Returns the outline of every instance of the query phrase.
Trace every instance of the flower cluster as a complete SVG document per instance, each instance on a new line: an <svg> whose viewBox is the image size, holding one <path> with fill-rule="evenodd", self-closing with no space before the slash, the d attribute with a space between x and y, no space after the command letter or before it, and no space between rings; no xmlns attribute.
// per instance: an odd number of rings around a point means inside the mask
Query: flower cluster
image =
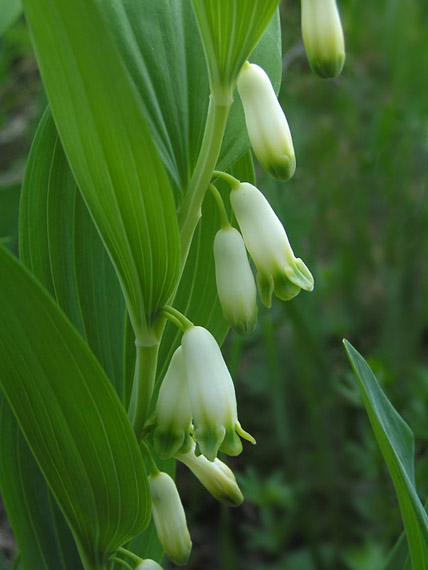
<svg viewBox="0 0 428 570"><path fill-rule="evenodd" d="M214 497L228 506L237 506L243 502L243 497L231 468L217 458L218 451L234 456L242 451L241 437L255 444L254 438L243 430L239 422L234 384L216 341L208 330L200 326L195 326L176 310L169 307L169 317L184 330L181 345L174 353L160 389L154 414L150 424L154 448L162 459L173 457L185 464ZM267 307L271 306L273 294L283 301L290 300L302 290L311 291L314 285L313 277L303 261L295 256L284 227L262 192L253 185L236 179L225 173L216 172L214 176L224 178L231 186L230 203L240 231L230 224L222 198L216 188L210 185L219 206L222 224L215 237L213 246L214 252L217 291L225 319L237 333L246 334L254 329L257 317L257 288L261 300ZM288 123L265 71L258 66L247 62L242 68L238 81L238 89L244 109L249 138L258 161L272 176L280 180L287 180L294 174L296 163L293 144ZM343 64L343 44L340 39L340 22L334 0L302 0L302 23L306 48L312 67L322 75L337 75ZM155 467L149 478L153 516L159 539L168 557L177 565L185 564L191 551L191 541L182 504L173 479ZM161 567L153 560L143 560L137 570L154 570ZM248 253L257 269L257 277L255 281L250 265ZM327 8L320 17L321 4Z"/></svg>

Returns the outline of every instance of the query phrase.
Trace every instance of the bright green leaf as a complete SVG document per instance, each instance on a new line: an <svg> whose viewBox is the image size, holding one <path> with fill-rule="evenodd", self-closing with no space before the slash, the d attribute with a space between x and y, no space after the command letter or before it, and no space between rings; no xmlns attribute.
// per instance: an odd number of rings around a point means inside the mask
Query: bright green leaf
<svg viewBox="0 0 428 570"><path fill-rule="evenodd" d="M180 263L178 227L172 190L169 181L150 134L135 87L120 56L112 36L107 27L104 6L94 0L24 0L24 9L29 23L42 76L52 111L67 158L92 216L112 259L119 276L135 333L141 344L154 344L157 339L152 325L176 286Z"/></svg>
<svg viewBox="0 0 428 570"><path fill-rule="evenodd" d="M102 365L120 396L122 392L122 370L125 311L123 296L110 260L84 204L64 154L51 114L47 111L41 121L32 146L23 183L20 210L20 258L38 279L49 291L88 344Z"/></svg>
<svg viewBox="0 0 428 570"><path fill-rule="evenodd" d="M89 569L101 568L112 551L144 528L148 520L149 510L147 480L138 446L125 412L100 366L83 341L63 315L50 297L23 267L1 247L0 252L0 270L2 277L0 284L0 382L5 395L18 420L21 429L57 501L67 518Z"/></svg>
<svg viewBox="0 0 428 570"><path fill-rule="evenodd" d="M414 477L414 438L413 433L391 404L382 390L375 376L362 356L345 339L344 344L358 381L362 394L364 403L377 441L393 481L400 507L414 569L423 570L428 568L428 516L417 494Z"/></svg>
<svg viewBox="0 0 428 570"><path fill-rule="evenodd" d="M2 36L5 31L17 20L22 13L22 4L21 0L0 0L0 36Z"/></svg>
<svg viewBox="0 0 428 570"><path fill-rule="evenodd" d="M216 100L217 104L227 104L232 98L238 75L244 63L250 55L272 18L279 4L279 0L192 0L202 39L208 65L211 91Z"/></svg>

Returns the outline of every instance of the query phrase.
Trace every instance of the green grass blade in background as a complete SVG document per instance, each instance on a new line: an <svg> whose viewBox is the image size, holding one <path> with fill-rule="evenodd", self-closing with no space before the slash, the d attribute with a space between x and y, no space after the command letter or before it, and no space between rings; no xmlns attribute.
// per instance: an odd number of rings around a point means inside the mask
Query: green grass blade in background
<svg viewBox="0 0 428 570"><path fill-rule="evenodd" d="M144 116L135 87L121 58L112 35L107 28L105 10L96 0L24 0L24 8L30 28L41 73L57 128L68 160L91 214L114 263L121 282L135 333L142 344L154 344L156 340L152 325L176 285L180 263L178 227L172 190L165 170L159 157Z"/></svg>
<svg viewBox="0 0 428 570"><path fill-rule="evenodd" d="M21 428L58 502L65 514L84 553L91 564L90 568L101 568L110 553L145 527L150 511L147 482L139 449L125 412L108 380L93 355L50 297L26 270L5 251L0 249L0 264L2 279L0 283L0 380L2 388L17 418Z"/></svg>
<svg viewBox="0 0 428 570"><path fill-rule="evenodd" d="M108 22L115 22L111 29L124 62L137 88L145 115L162 159L173 180L177 201L187 185L196 164L203 136L209 99L209 85L207 68L199 33L190 0L183 0L176 2L162 2L125 0L121 2L106 0L102 5ZM225 139L219 160L222 169L226 170L249 149L242 106L236 94L229 118ZM273 80L275 87L279 89L281 74L281 51L279 18L275 16L250 58L263 66ZM153 45L156 45L156 57L153 57Z"/></svg>
<svg viewBox="0 0 428 570"><path fill-rule="evenodd" d="M412 431L393 407L380 387L376 378L364 359L346 339L344 344L359 384L362 394L364 403L377 441L393 481L400 507L414 569L421 570L428 568L428 516L416 492L414 477L414 439Z"/></svg>
<svg viewBox="0 0 428 570"><path fill-rule="evenodd" d="M403 532L400 536L390 553L382 570L411 570L411 563L409 555L409 550L405 532Z"/></svg>
<svg viewBox="0 0 428 570"><path fill-rule="evenodd" d="M12 25L13 25L22 13L22 0L0 0L0 38L6 30Z"/></svg>

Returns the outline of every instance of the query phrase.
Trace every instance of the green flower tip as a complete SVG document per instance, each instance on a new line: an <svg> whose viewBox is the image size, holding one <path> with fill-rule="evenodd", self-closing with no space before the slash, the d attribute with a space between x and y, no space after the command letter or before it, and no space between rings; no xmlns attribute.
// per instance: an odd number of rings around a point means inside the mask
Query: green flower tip
<svg viewBox="0 0 428 570"><path fill-rule="evenodd" d="M296 162L295 155L293 154L286 155L284 154L277 160L266 164L265 168L269 173L272 177L279 181L285 182L292 178L295 172L296 168Z"/></svg>
<svg viewBox="0 0 428 570"><path fill-rule="evenodd" d="M331 79L335 78L340 75L343 69L345 61L345 53L343 52L335 55L337 56L326 60L318 59L314 59L309 61L311 69L315 73L320 77L324 79Z"/></svg>

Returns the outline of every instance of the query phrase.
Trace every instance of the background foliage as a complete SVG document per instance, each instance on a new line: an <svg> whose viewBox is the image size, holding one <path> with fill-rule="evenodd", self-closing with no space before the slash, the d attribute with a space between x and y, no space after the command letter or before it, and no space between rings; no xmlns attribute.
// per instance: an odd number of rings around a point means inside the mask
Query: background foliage
<svg viewBox="0 0 428 570"><path fill-rule="evenodd" d="M365 355L389 397L416 435L416 481L423 500L427 497L428 389L427 238L427 131L428 6L418 0L380 0L375 6L355 0L343 0L340 5L347 44L347 63L340 79L324 82L309 72L300 38L298 2L283 4L284 75L281 97L293 135L297 159L297 174L286 186L259 175L257 180L284 222L297 255L302 257L314 273L316 288L312 294L303 294L287 304L277 302L269 313L261 308L258 329L246 340L230 334L225 347L232 373L236 377L242 423L259 441L233 462L247 501L234 512L215 503L180 467L177 475L195 545L190 568L270 570L377 569L403 528L390 479L371 430L356 383L340 340L345 336ZM24 23L19 20L6 34L0 43L0 222L9 229L0 239L16 252L16 225L19 188L29 144L45 102Z"/></svg>

